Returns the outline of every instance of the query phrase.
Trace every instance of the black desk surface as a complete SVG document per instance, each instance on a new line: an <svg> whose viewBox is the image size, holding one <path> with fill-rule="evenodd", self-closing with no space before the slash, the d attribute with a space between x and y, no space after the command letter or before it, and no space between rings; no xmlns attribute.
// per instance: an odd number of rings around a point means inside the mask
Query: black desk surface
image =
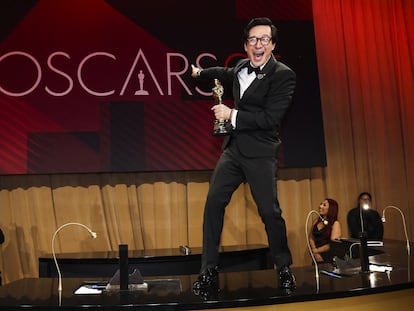
<svg viewBox="0 0 414 311"><path fill-rule="evenodd" d="M369 258L371 263L392 265L393 270L389 272L373 272L366 274L356 273L350 276L336 278L325 275L320 275L318 287L315 275L315 268L311 266L307 267L293 268L297 281L298 288L292 293L288 295L278 288L278 278L275 270L263 270L220 273L220 291L217 296L207 301L201 299L192 293L191 285L198 275L190 275L155 277L143 277L149 285L148 291L110 292L94 295L74 295L74 291L87 279L73 278L64 278L61 300L61 308L74 309L79 308L93 310L103 309L107 310L124 309L181 310L207 309L267 305L355 296L414 288L412 267L413 261L406 251L404 242L394 242L390 243L384 242L384 253ZM59 308L58 278L20 279L0 287L0 309L11 310L24 307L34 310ZM96 281L109 281L109 279L92 279ZM330 268L319 265L319 269Z"/></svg>
<svg viewBox="0 0 414 311"><path fill-rule="evenodd" d="M178 248L151 250L128 250L128 257L129 266L140 270L143 276L185 275L198 273L200 269L202 247L191 248L191 253L186 255L181 252L179 246ZM108 252L92 252L56 254L63 277L81 278L102 277L112 277L119 267L119 251L110 251ZM265 245L250 245L248 246L226 246L220 248L221 271L225 272L270 269L274 266L270 256L269 248ZM54 261L51 254L46 254L39 258L39 277L57 277L57 273Z"/></svg>
<svg viewBox="0 0 414 311"><path fill-rule="evenodd" d="M56 257L60 262L68 261L72 261L73 259L77 259L85 261L108 260L116 262L119 260L119 253L118 249L113 251L105 251L83 252L61 253L56 253ZM183 256L178 246L177 248L161 249L137 250L128 250L128 257L133 259L135 258L146 259L163 258L167 259L171 257L179 256ZM51 253L39 257L39 262L48 261L46 262L54 261ZM201 248L191 248L191 255L197 255L201 254Z"/></svg>
<svg viewBox="0 0 414 311"><path fill-rule="evenodd" d="M113 251L80 252L70 253L56 253L56 256L60 261L73 260L74 258L82 260L97 260L95 259L112 260L117 261L119 258L119 253L118 249ZM174 248L160 249L134 250L128 250L128 257L132 259L155 259L159 258L168 259L169 257L184 256L179 247ZM221 246L219 250L221 253L238 252L240 253L261 250L267 250L268 246L261 244L254 244L250 245L245 245L241 246L237 245L231 246ZM201 247L192 247L189 256L197 256L201 255L202 249ZM38 259L40 261L53 261L52 254L46 254Z"/></svg>

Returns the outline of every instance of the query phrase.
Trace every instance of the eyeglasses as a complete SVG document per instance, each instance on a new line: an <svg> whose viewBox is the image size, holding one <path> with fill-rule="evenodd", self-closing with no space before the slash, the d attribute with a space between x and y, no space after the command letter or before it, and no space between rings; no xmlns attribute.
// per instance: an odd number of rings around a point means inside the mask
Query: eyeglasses
<svg viewBox="0 0 414 311"><path fill-rule="evenodd" d="M257 44L258 41L260 41L263 46L267 46L270 42L273 39L269 36L266 36L266 35L259 38L260 37L251 36L253 37L248 37L246 41L247 41L248 44L252 46Z"/></svg>

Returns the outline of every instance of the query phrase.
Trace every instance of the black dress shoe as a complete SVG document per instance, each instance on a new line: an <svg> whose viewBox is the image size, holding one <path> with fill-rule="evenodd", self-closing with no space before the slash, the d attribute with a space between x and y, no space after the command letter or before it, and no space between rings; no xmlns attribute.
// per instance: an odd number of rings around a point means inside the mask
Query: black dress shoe
<svg viewBox="0 0 414 311"><path fill-rule="evenodd" d="M283 289L287 289L291 290L296 288L296 281L294 276L292 272L288 266L283 266L279 271L280 283L280 287Z"/></svg>
<svg viewBox="0 0 414 311"><path fill-rule="evenodd" d="M197 282L196 280L193 284L193 292L198 295L200 291L211 290L217 290L219 287L218 270L217 266L213 268L209 268L201 273L198 277Z"/></svg>
<svg viewBox="0 0 414 311"><path fill-rule="evenodd" d="M193 293L197 296L199 296L202 301L207 301L218 300L219 288L217 287L204 287L206 288L196 289L193 288Z"/></svg>

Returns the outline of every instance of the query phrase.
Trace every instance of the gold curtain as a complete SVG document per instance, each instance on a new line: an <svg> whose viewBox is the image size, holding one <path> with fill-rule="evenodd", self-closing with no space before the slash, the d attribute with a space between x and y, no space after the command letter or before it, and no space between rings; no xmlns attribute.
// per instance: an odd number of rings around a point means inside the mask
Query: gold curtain
<svg viewBox="0 0 414 311"><path fill-rule="evenodd" d="M414 68L411 53L414 49L414 1L408 0L312 0L328 167L324 168L283 169L279 171L278 192L287 226L289 243L296 267L310 264L305 237L305 220L310 210L315 209L326 196L339 201L343 234L347 235L346 212L356 204L356 197L362 191L369 191L373 194L375 207L380 212L388 205L395 205L405 213L411 241L414 223L412 186L414 177ZM88 226L99 234L95 241L80 227L66 228L59 233L55 246L57 252L106 251L117 250L120 243L128 244L130 249L176 248L183 243L193 247L201 246L202 213L211 172L179 172L0 176L0 226L7 240L0 247L0 266L4 283L27 277L36 277L38 273L38 258L51 252L51 238L56 229L67 222L79 222ZM264 229L247 185L242 185L235 193L226 211L222 240L222 245L267 244ZM400 216L389 209L385 226L385 237L404 240Z"/></svg>

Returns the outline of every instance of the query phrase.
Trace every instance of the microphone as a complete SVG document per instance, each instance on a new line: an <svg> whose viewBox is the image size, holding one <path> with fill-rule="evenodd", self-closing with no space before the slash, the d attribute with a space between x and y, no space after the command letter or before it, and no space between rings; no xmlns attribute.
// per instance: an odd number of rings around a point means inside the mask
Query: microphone
<svg viewBox="0 0 414 311"><path fill-rule="evenodd" d="M58 285L59 297L61 297L62 287L62 278L60 269L56 258L54 245L55 239L58 233L64 228L68 226L77 225L75 226L80 226L86 229L92 237L94 240L97 236L96 232L94 232L88 227L80 223L74 222L69 222L59 227L54 233L52 239L52 253L54 261L58 274Z"/></svg>
<svg viewBox="0 0 414 311"><path fill-rule="evenodd" d="M369 209L369 205L365 203L366 204L360 205L359 211L360 221L361 229L361 233L364 232L365 232L363 216L363 210L367 210Z"/></svg>
<svg viewBox="0 0 414 311"><path fill-rule="evenodd" d="M406 241L406 247L408 256L410 256L410 245L407 230L405 218L403 212L399 208L395 206L390 205L385 207L382 213L382 217L381 219L384 224L386 221L385 215L385 211L390 208L392 208L396 210L400 213L402 219L403 225Z"/></svg>
<svg viewBox="0 0 414 311"><path fill-rule="evenodd" d="M360 248L360 253L361 273L370 273L369 262L368 254L367 241L367 233L365 230L364 225L363 214L363 210L368 210L370 206L366 203L362 204L364 205L359 205L359 214L360 218L361 232L359 232Z"/></svg>
<svg viewBox="0 0 414 311"><path fill-rule="evenodd" d="M361 232L365 232L363 216L363 210L369 210L370 206L368 205L370 204L364 203L361 205L360 206L359 210L360 222L361 228Z"/></svg>
<svg viewBox="0 0 414 311"><path fill-rule="evenodd" d="M309 240L308 224L309 222L310 216L314 213L320 218L323 220L322 216L316 211L315 210L311 210L308 214L306 219L305 228L305 232L308 249L314 264L315 270L315 277L316 281L317 293L319 292L319 273L318 262L317 262L313 253L312 250ZM324 225L327 225L325 222L324 223ZM325 220L326 222L328 221L326 220Z"/></svg>
<svg viewBox="0 0 414 311"><path fill-rule="evenodd" d="M328 220L324 219L318 212L319 216L319 217L325 226L327 226L329 224Z"/></svg>
<svg viewBox="0 0 414 311"><path fill-rule="evenodd" d="M361 268L361 273L370 273L370 266L368 253L368 249L367 232L363 231L361 233L360 231L359 241L360 239L359 246L359 252Z"/></svg>

